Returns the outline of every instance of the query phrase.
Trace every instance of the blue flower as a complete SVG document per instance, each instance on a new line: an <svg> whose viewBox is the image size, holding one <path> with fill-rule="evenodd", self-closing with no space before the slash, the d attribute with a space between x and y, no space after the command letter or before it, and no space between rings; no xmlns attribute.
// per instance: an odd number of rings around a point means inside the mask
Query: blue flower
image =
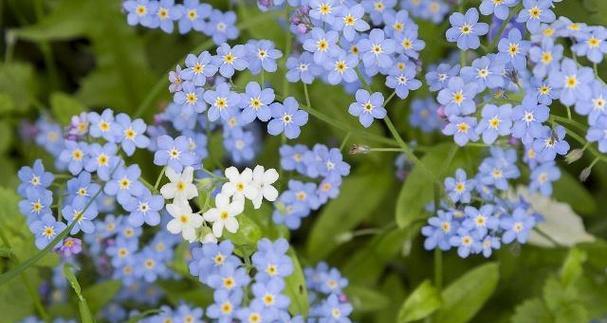
<svg viewBox="0 0 607 323"><path fill-rule="evenodd" d="M151 226L157 226L160 222L160 216L159 212L164 208L164 200L162 196L156 195L152 195L149 190L145 189L141 195L134 197L129 197L124 203L124 207L126 211L130 212L128 219L129 224L136 226L142 226L144 222Z"/></svg>
<svg viewBox="0 0 607 323"><path fill-rule="evenodd" d="M396 42L401 45L396 47L396 52L404 54L414 59L418 59L420 51L425 48L425 41L418 39L418 30L416 25L412 25L400 33L396 34Z"/></svg>
<svg viewBox="0 0 607 323"><path fill-rule="evenodd" d="M327 79L329 83L333 85L341 83L343 79L343 81L349 83L355 82L358 78L358 77L354 69L358 64L358 57L351 54L347 54L345 51L341 50L332 57L325 59L324 67L326 71L328 71Z"/></svg>
<svg viewBox="0 0 607 323"><path fill-rule="evenodd" d="M286 254L290 244L284 239L279 239L273 242L265 238L258 241L257 250L251 259L253 264L257 270L256 279L258 281L266 281L275 278L284 278L290 276L293 271L293 265L290 257Z"/></svg>
<svg viewBox="0 0 607 323"><path fill-rule="evenodd" d="M491 230L497 230L500 222L498 218L494 216L494 211L495 207L490 204L485 204L478 209L474 207L470 206L466 206L464 210L465 216L466 218L463 223L463 227L469 230L473 230L473 232L478 234L478 236L483 237Z"/></svg>
<svg viewBox="0 0 607 323"><path fill-rule="evenodd" d="M482 118L477 127L476 132L482 135L483 142L486 144L492 144L496 140L498 136L505 136L511 133L512 121L511 117L512 113L512 109L510 104L506 104L499 107L488 103L483 109L482 114Z"/></svg>
<svg viewBox="0 0 607 323"><path fill-rule="evenodd" d="M342 31L343 35L346 40L353 41L358 32L363 32L369 29L371 27L369 25L363 18L365 11L363 7L359 3L350 7L342 7L338 15L333 24L333 28L338 31Z"/></svg>
<svg viewBox="0 0 607 323"><path fill-rule="evenodd" d="M540 23L551 23L556 19L556 15L552 12L551 8L553 5L553 0L523 0L523 8L520 12L516 20L517 22L521 23L525 22L527 29L531 32L537 32L540 28Z"/></svg>
<svg viewBox="0 0 607 323"><path fill-rule="evenodd" d="M230 240L225 240L218 244L212 243L206 243L199 247L192 248L192 259L189 264L189 271L194 276L198 276L200 281L208 285L208 278L212 275L218 273L223 266L233 266L235 267L241 265L240 259L233 255L234 246Z"/></svg>
<svg viewBox="0 0 607 323"><path fill-rule="evenodd" d="M320 207L320 202L316 194L317 185L314 183L304 183L300 181L294 180L289 180L288 187L289 189L283 192L283 199L293 204L300 205L305 209L315 210Z"/></svg>
<svg viewBox="0 0 607 323"><path fill-rule="evenodd" d="M320 313L321 317L320 322L331 322L348 323L351 321L348 317L352 312L353 308L351 304L347 302L340 302L337 295L331 294L321 305L320 309Z"/></svg>
<svg viewBox="0 0 607 323"><path fill-rule="evenodd" d="M124 205L129 198L133 196L140 196L146 189L144 185L138 180L141 175L141 171L138 165L135 164L127 167L121 166L117 168L111 178L104 187L104 192L111 196L115 196L120 204Z"/></svg>
<svg viewBox="0 0 607 323"><path fill-rule="evenodd" d="M120 158L116 155L118 147L113 143L107 143L102 146L98 143L94 143L89 146L89 151L88 153L89 157L86 161L84 167L87 172L96 172L98 177L105 182L109 179L111 171L120 160Z"/></svg>
<svg viewBox="0 0 607 323"><path fill-rule="evenodd" d="M432 97L428 97L422 100L418 99L414 99L411 104L411 113L409 119L411 125L420 129L424 132L431 132L442 128L443 122L438 115L437 111L439 107Z"/></svg>
<svg viewBox="0 0 607 323"><path fill-rule="evenodd" d="M212 7L206 3L200 4L198 0L185 0L183 5L179 6L180 14L181 14L178 23L178 28L180 33L184 34L188 33L191 29L198 31L203 31L206 29L206 25L205 18L209 17L211 13Z"/></svg>
<svg viewBox="0 0 607 323"><path fill-rule="evenodd" d="M284 280L280 278L272 278L268 280L260 282L260 281L254 283L251 288L254 298L250 304L257 304L264 305L266 308L275 313L281 310L286 310L290 303L290 299L281 293L285 286Z"/></svg>
<svg viewBox="0 0 607 323"><path fill-rule="evenodd" d="M53 194L50 190L42 189L43 188L28 187L22 195L26 198L18 203L21 214L25 215L29 224L36 220L42 220L48 218L54 218L51 209L51 205L53 202Z"/></svg>
<svg viewBox="0 0 607 323"><path fill-rule="evenodd" d="M594 79L594 74L591 68L587 67L582 67L578 68L577 64L571 59L565 58L562 62L560 70L555 69L551 71L548 77L550 86L561 90L559 100L565 105L569 106L573 105L578 101L584 101L589 99L592 93L590 87L591 83Z"/></svg>
<svg viewBox="0 0 607 323"><path fill-rule="evenodd" d="M114 267L118 267L132 263L133 255L137 249L137 241L130 240L124 239L116 239L114 244L109 246L105 250L107 255L111 257L111 263Z"/></svg>
<svg viewBox="0 0 607 323"><path fill-rule="evenodd" d="M142 119L136 119L132 121L130 117L127 114L121 113L116 116L116 123L118 135L116 141L120 143L123 150L128 156L132 156L136 148L147 148L150 142L149 138L144 135L147 127Z"/></svg>
<svg viewBox="0 0 607 323"><path fill-rule="evenodd" d="M294 170L300 173L305 175L307 172L307 166L304 162L304 156L308 149L305 145L297 144L293 146L283 145L279 148L280 160L281 167L285 170L290 171Z"/></svg>
<svg viewBox="0 0 607 323"><path fill-rule="evenodd" d="M180 322L189 323L196 323L203 322L203 309L198 307L191 307L183 303L178 306L175 312L175 314L177 317L176 321Z"/></svg>
<svg viewBox="0 0 607 323"><path fill-rule="evenodd" d="M384 19L385 15L392 13L394 13L394 8L397 2L396 0L362 0L362 4L366 10L368 12L372 22L375 25L381 25Z"/></svg>
<svg viewBox="0 0 607 323"><path fill-rule="evenodd" d="M285 76L289 82L294 83L300 81L306 84L311 84L315 77L319 76L322 72L322 68L318 65L314 63L313 58L311 54L307 52L303 52L299 57L292 56L287 59L286 66L288 70Z"/></svg>
<svg viewBox="0 0 607 323"><path fill-rule="evenodd" d="M250 278L247 272L244 268L238 268L234 266L230 265L224 265L216 272L210 275L208 279L208 285L213 288L217 290L222 290L232 291L240 289L249 284Z"/></svg>
<svg viewBox="0 0 607 323"><path fill-rule="evenodd" d="M512 114L512 119L514 123L512 129L512 133L513 137L521 139L523 143L527 144L532 142L533 139L539 137L542 127L542 123L548 119L549 115L549 108L542 104L538 104L536 96L527 96L523 99L522 103L514 108Z"/></svg>
<svg viewBox="0 0 607 323"><path fill-rule="evenodd" d="M148 27L152 26L153 16L156 12L158 4L157 1L141 0L130 0L123 3L123 7L127 12L127 21L129 25L135 25L140 24L144 26Z"/></svg>
<svg viewBox="0 0 607 323"><path fill-rule="evenodd" d="M333 176L326 178L321 181L318 186L317 192L317 196L321 204L325 204L329 199L333 199L338 196L340 191L340 187L342 183L342 178L337 176Z"/></svg>
<svg viewBox="0 0 607 323"><path fill-rule="evenodd" d="M49 187L52 183L54 179L54 175L50 172L46 172L43 164L40 159L36 159L33 165L33 167L25 166L20 169L17 174L20 180L20 184L17 191L20 195L25 195L28 188L39 189L45 189Z"/></svg>
<svg viewBox="0 0 607 323"><path fill-rule="evenodd" d="M491 157L485 158L479 167L479 172L476 177L482 185L494 186L501 190L507 190L509 186L508 183L508 179L514 179L520 177L520 172L516 165L517 156L515 150L509 149L504 150L496 147L491 147Z"/></svg>
<svg viewBox="0 0 607 323"><path fill-rule="evenodd" d="M57 221L53 217L49 217L33 222L30 228L35 236L35 244L38 249L43 249L59 234L67 227L65 223Z"/></svg>
<svg viewBox="0 0 607 323"><path fill-rule="evenodd" d="M271 88L266 88L262 89L260 85L256 82L250 82L246 85L245 92L242 96L241 103L243 110L241 117L244 124L250 123L257 118L261 121L267 122L271 117L271 112L269 105L274 101L275 97L274 90Z"/></svg>
<svg viewBox="0 0 607 323"><path fill-rule="evenodd" d="M327 272L323 272L320 276L320 281L318 285L319 291L326 294L338 294L342 293L344 288L346 288L348 284L348 280L342 276L340 272L336 268L332 268Z"/></svg>
<svg viewBox="0 0 607 323"><path fill-rule="evenodd" d="M399 98L404 99L408 97L410 90L416 90L420 88L422 84L419 80L415 79L416 70L409 68L407 68L402 71L394 70L388 75L385 82L386 86L395 90L396 94Z"/></svg>
<svg viewBox="0 0 607 323"><path fill-rule="evenodd" d="M480 13L484 15L489 15L494 14L497 19L503 20L507 20L509 13L509 8L517 4L518 0L483 0L479 7Z"/></svg>
<svg viewBox="0 0 607 323"><path fill-rule="evenodd" d="M218 47L216 55L214 58L214 64L219 67L219 73L223 76L227 78L231 78L236 70L238 71L242 71L248 67L248 63L246 59L246 47L243 45L238 45L231 47L226 43L224 43Z"/></svg>
<svg viewBox="0 0 607 323"><path fill-rule="evenodd" d="M592 82L591 89L591 97L587 100L581 100L576 102L575 109L576 112L581 115L588 115L588 122L590 125L594 124L598 117L605 115L607 106L607 87L600 80L596 80Z"/></svg>
<svg viewBox="0 0 607 323"><path fill-rule="evenodd" d="M313 57L315 63L319 64L323 64L326 58L334 55L339 49L339 48L336 44L339 36L337 32L331 31L326 32L322 29L316 27L309 32L303 42L303 48L308 51L314 54Z"/></svg>
<svg viewBox="0 0 607 323"><path fill-rule="evenodd" d="M398 12L390 11L386 12L383 16L384 23L385 25L384 30L387 36L394 38L403 33L410 28L413 29L417 29L413 26L416 26L412 20L409 16L409 12L406 10L399 10Z"/></svg>
<svg viewBox="0 0 607 323"><path fill-rule="evenodd" d="M195 162L194 155L188 150L188 139L184 136L179 136L174 139L167 135L162 135L157 138L157 150L154 155L154 165L163 166L167 165L177 172L181 172L184 166L192 166Z"/></svg>
<svg viewBox="0 0 607 323"><path fill-rule="evenodd" d="M83 142L78 142L66 140L64 149L59 156L59 161L67 164L68 168L72 175L76 175L81 172L84 167L85 157L87 156L89 148L87 143Z"/></svg>
<svg viewBox="0 0 607 323"><path fill-rule="evenodd" d="M90 123L89 129L89 133L91 137L96 138L102 138L110 142L115 142L117 136L116 127L114 122L114 118L113 111L109 109L105 109L100 116L97 112L90 112L88 115L88 119Z"/></svg>
<svg viewBox="0 0 607 323"><path fill-rule="evenodd" d="M272 112L272 118L269 122L267 128L269 134L275 136L284 132L286 138L291 139L297 138L301 132L300 127L306 124L308 120L308 113L299 109L299 103L292 97L288 97L284 99L283 103L276 102L271 104L270 108Z"/></svg>
<svg viewBox="0 0 607 323"><path fill-rule="evenodd" d="M444 180L445 190L448 195L453 202L469 203L471 199L471 193L474 189L476 183L474 179L467 179L466 172L462 169L457 169L456 173L455 178L448 177Z"/></svg>
<svg viewBox="0 0 607 323"><path fill-rule="evenodd" d="M217 85L216 90L207 90L204 94L204 99L210 106L208 113L208 117L209 121L215 121L221 117L224 120L228 120L230 110L234 110L239 107L240 99L240 94L230 91L230 86L227 82Z"/></svg>
<svg viewBox="0 0 607 323"><path fill-rule="evenodd" d="M529 185L529 189L531 192L535 192L539 191L542 195L549 196L552 194L552 182L553 182L559 179L561 174L559 169L553 161L541 164L532 170L530 177L531 181Z"/></svg>
<svg viewBox="0 0 607 323"><path fill-rule="evenodd" d="M143 278L147 282L153 282L160 278L167 278L169 273L168 269L165 264L163 260L159 258L159 254L149 248L145 248L142 252L137 254L134 259L135 266L134 267L134 275L139 278Z"/></svg>
<svg viewBox="0 0 607 323"><path fill-rule="evenodd" d="M473 61L471 66L466 66L461 69L461 77L467 82L475 82L478 92L482 92L487 88L493 89L503 87L505 82L502 74L504 70L504 65L499 63L487 56L483 56Z"/></svg>
<svg viewBox="0 0 607 323"><path fill-rule="evenodd" d="M206 94L202 87L197 87L191 82L184 82L182 86L182 91L174 92L173 100L176 104L180 105L179 109L181 114L190 119L193 113L200 113L204 112L207 108L205 103L203 99L203 95Z"/></svg>
<svg viewBox="0 0 607 323"><path fill-rule="evenodd" d="M565 155L569 150L570 146L564 139L566 133L564 128L558 124L554 129L546 126L543 127L541 133L533 143L533 148L536 152L538 161L542 162L553 161L557 155Z"/></svg>
<svg viewBox="0 0 607 323"><path fill-rule="evenodd" d="M330 24L334 22L336 15L341 9L341 6L338 1L332 0L310 0L308 5L310 9L309 13L310 17L321 21Z"/></svg>
<svg viewBox="0 0 607 323"><path fill-rule="evenodd" d="M486 236L481 242L481 251L480 251L483 255L484 257L489 258L492 254L493 250L497 250L500 249L501 245L499 238L494 236Z"/></svg>
<svg viewBox="0 0 607 323"><path fill-rule="evenodd" d="M217 320L217 322L222 323L231 323L236 316L236 314L242 301L243 291L238 289L234 291L220 290L216 290L214 293L214 303L210 305L207 309L207 315L209 318Z"/></svg>
<svg viewBox="0 0 607 323"><path fill-rule="evenodd" d="M529 41L523 40L521 33L517 28L512 28L509 32L507 37L500 39L498 46L499 52L496 57L496 61L502 63L511 63L516 70L524 70L526 67L526 56L530 46Z"/></svg>
<svg viewBox="0 0 607 323"><path fill-rule="evenodd" d="M524 208L518 207L513 212L511 217L507 216L501 218L500 227L505 230L502 237L502 241L507 244L512 242L512 241L516 240L520 243L525 243L527 240L529 232L535 225L535 220L533 216L527 214L527 212Z"/></svg>
<svg viewBox="0 0 607 323"><path fill-rule="evenodd" d="M241 128L236 128L228 132L224 132L224 146L228 152L229 151L231 155L231 159L236 163L241 163L253 160L255 156L255 139L254 134L250 131L246 131Z"/></svg>
<svg viewBox="0 0 607 323"><path fill-rule="evenodd" d="M186 55L185 64L187 68L181 72L181 77L185 80L191 81L194 86L203 86L206 84L207 78L213 77L217 72L218 68L213 62L213 58L211 54L207 51L203 51L197 56L190 54Z"/></svg>
<svg viewBox="0 0 607 323"><path fill-rule="evenodd" d="M395 40L385 37L384 31L376 28L370 31L368 38L363 38L357 43L361 54L361 58L366 68L370 68L376 66L383 68L387 68L391 66L393 62L391 56L394 52L396 48Z"/></svg>
<svg viewBox="0 0 607 323"><path fill-rule="evenodd" d="M92 178L90 173L84 171L79 174L79 176L71 179L66 182L67 190L67 196L66 201L70 202L77 197L86 198L90 198L96 194L100 191L100 186L96 183L91 181Z"/></svg>
<svg viewBox="0 0 607 323"><path fill-rule="evenodd" d="M590 125L586 135L586 139L591 142L598 142L598 150L604 153L607 153L607 115L603 115L598 117L594 123Z"/></svg>
<svg viewBox="0 0 607 323"><path fill-rule="evenodd" d="M174 22L181 18L182 13L179 7L174 4L174 0L160 0L158 3L156 12L151 21L148 27L151 28L156 28L160 27L164 32L168 33L172 33L174 28Z"/></svg>
<svg viewBox="0 0 607 323"><path fill-rule="evenodd" d="M438 210L437 216L428 219L428 225L423 227L421 232L426 238L424 242L424 249L429 250L435 249L437 246L442 250L446 250L450 249L451 245L449 241L451 237L457 231L458 223L453 220L453 213Z"/></svg>
<svg viewBox="0 0 607 323"><path fill-rule="evenodd" d="M348 111L350 114L359 118L359 122L366 128L372 124L374 119L382 119L386 116L387 112L383 105L384 99L381 92L375 92L371 94L367 91L363 89L359 89L356 93L356 102L350 104Z"/></svg>
<svg viewBox="0 0 607 323"><path fill-rule="evenodd" d="M432 70L426 74L426 81L429 86L431 91L440 91L448 85L449 80L453 77L457 76L460 71L460 65L456 65L452 66L448 64L442 63Z"/></svg>
<svg viewBox="0 0 607 323"><path fill-rule="evenodd" d="M277 204L282 206L278 209L274 210L272 217L273 221L277 224L284 224L288 229L294 230L300 227L301 223L301 219L306 217L310 214L309 210L301 205L290 204L288 200L287 202L282 195L278 200Z"/></svg>
<svg viewBox="0 0 607 323"><path fill-rule="evenodd" d="M219 10L213 10L210 16L210 20L208 24L209 28L208 34L211 36L215 44L224 44L228 40L236 39L239 35L239 31L236 25L236 14L232 11L223 12Z"/></svg>
<svg viewBox="0 0 607 323"><path fill-rule="evenodd" d="M472 49L477 49L480 45L480 41L479 37L488 33L489 27L486 23L478 23L479 15L476 8L470 8L464 15L458 12L453 13L449 18L450 23L452 27L447 30L446 35L447 41L452 42L457 42L457 47L463 50Z"/></svg>
<svg viewBox="0 0 607 323"><path fill-rule="evenodd" d="M604 56L607 52L607 29L602 26L597 26L586 32L580 33L575 35L577 42L571 48L578 56L586 56L590 62L597 64L602 62Z"/></svg>
<svg viewBox="0 0 607 323"><path fill-rule="evenodd" d="M73 235L81 231L88 233L93 233L95 230L95 226L92 221L97 217L98 213L97 207L95 201L91 202L89 198L76 197L71 203L64 206L61 212L64 218L68 220L68 224L76 222L69 233Z"/></svg>
<svg viewBox="0 0 607 323"><path fill-rule="evenodd" d="M240 322L272 322L277 319L275 315L261 303L257 302L258 303L252 303L247 307L239 309L237 313L238 318Z"/></svg>
<svg viewBox="0 0 607 323"><path fill-rule="evenodd" d="M455 235L451 236L449 241L452 246L457 248L457 252L459 256L463 258L467 258L470 254L476 250L480 250L481 247L478 238L478 234L475 234L466 227L460 227Z"/></svg>
<svg viewBox="0 0 607 323"><path fill-rule="evenodd" d="M340 177L347 176L350 171L350 165L343 161L343 156L338 148L332 148L330 149L324 145L316 144L313 148L313 150L306 153L304 157L308 165L307 172L307 176L314 178L321 176L325 178L334 177Z"/></svg>
<svg viewBox="0 0 607 323"><path fill-rule="evenodd" d="M563 46L559 44L555 45L552 40L548 39L543 41L540 46L536 46L532 47L529 51L529 59L536 64L533 69L533 75L539 78L544 78L551 70L558 67L562 57L563 51Z"/></svg>
<svg viewBox="0 0 607 323"><path fill-rule="evenodd" d="M276 60L282 57L282 52L274 47L274 43L269 40L250 40L246 45L249 59L248 60L248 67L252 74L256 75L262 71L275 72L277 68Z"/></svg>
<svg viewBox="0 0 607 323"><path fill-rule="evenodd" d="M474 130L478 121L472 117L463 117L455 116L453 117L449 117L448 121L449 123L443 128L442 133L446 135L454 135L454 141L460 146L465 146L468 141L474 141L478 140L478 134Z"/></svg>
<svg viewBox="0 0 607 323"><path fill-rule="evenodd" d="M458 77L453 77L448 81L448 86L440 91L437 97L438 102L445 106L445 114L449 116L466 115L474 113L476 109L474 98L478 92L477 87L475 83L470 84L466 84L462 78Z"/></svg>
<svg viewBox="0 0 607 323"><path fill-rule="evenodd" d="M101 239L105 239L113 236L116 234L117 230L120 226L123 217L117 217L112 214L107 214L102 221L96 221L96 228L95 232Z"/></svg>

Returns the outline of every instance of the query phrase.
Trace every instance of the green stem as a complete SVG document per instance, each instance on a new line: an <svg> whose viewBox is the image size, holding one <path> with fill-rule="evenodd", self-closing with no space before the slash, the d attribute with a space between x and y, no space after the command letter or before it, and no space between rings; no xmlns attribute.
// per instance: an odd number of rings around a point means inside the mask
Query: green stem
<svg viewBox="0 0 607 323"><path fill-rule="evenodd" d="M387 105L393 98L396 94L396 91L393 91L390 95L386 100L383 105L386 106L387 106Z"/></svg>
<svg viewBox="0 0 607 323"><path fill-rule="evenodd" d="M342 142L340 146L340 151L344 151L343 150L347 143L351 135L350 131L349 133L348 131Z"/></svg>
<svg viewBox="0 0 607 323"><path fill-rule="evenodd" d="M437 247L434 251L434 275L435 287L439 292L442 288L442 277L443 273L442 266L442 253L441 249Z"/></svg>
<svg viewBox="0 0 607 323"><path fill-rule="evenodd" d="M548 240L556 247L564 247L560 243L555 240L550 236L538 227L536 226L532 229L536 232L541 236Z"/></svg>
<svg viewBox="0 0 607 323"><path fill-rule="evenodd" d="M166 166L164 166L161 171L154 185L154 191L158 191L159 185L166 170Z"/></svg>
<svg viewBox="0 0 607 323"><path fill-rule="evenodd" d="M410 148L401 137L393 123L387 114L384 120L389 130L396 141L410 160L415 164L420 166L423 170L435 180L436 180L434 175L421 161L413 152Z"/></svg>

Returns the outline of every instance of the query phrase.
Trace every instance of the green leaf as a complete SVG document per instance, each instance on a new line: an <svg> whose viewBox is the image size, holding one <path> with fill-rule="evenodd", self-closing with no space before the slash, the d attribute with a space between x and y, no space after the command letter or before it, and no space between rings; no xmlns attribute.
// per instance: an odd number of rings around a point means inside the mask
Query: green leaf
<svg viewBox="0 0 607 323"><path fill-rule="evenodd" d="M236 217L239 223L239 227L237 232L233 233L228 232L224 230L224 234L226 238L230 240L237 246L255 246L258 240L260 240L263 236L261 228L255 222L251 217L251 213L250 210L248 214L247 212L241 214Z"/></svg>
<svg viewBox="0 0 607 323"><path fill-rule="evenodd" d="M345 178L342 185L340 195L326 206L317 218L307 241L307 255L313 261L317 261L324 258L338 246L337 236L352 229L358 225L364 218L369 216L380 207L383 200L385 191L377 188L384 188L388 187L392 177L391 173L384 171L377 171L373 173L361 173L353 174Z"/></svg>
<svg viewBox="0 0 607 323"><path fill-rule="evenodd" d="M119 290L123 284L118 280L106 280L108 281L101 282L94 285L85 289L82 293L84 297L88 302L91 312L95 315L110 301Z"/></svg>
<svg viewBox="0 0 607 323"><path fill-rule="evenodd" d="M478 312L493 293L497 285L499 278L499 272L497 263L490 263L480 266L468 272L452 283L442 292L443 305L437 313L435 322L440 322L459 323L468 322Z"/></svg>
<svg viewBox="0 0 607 323"><path fill-rule="evenodd" d="M85 110L85 106L80 102L74 98L66 94L58 92L54 92L56 93L52 93L50 98L51 110L56 121L64 125L68 125L70 123L72 116L78 115L81 112Z"/></svg>
<svg viewBox="0 0 607 323"><path fill-rule="evenodd" d="M3 100L3 109L7 108L20 110L24 110L30 106L37 94L37 85L32 66L28 64L16 62L12 62L11 64L0 64L0 92L11 97L9 102L5 97Z"/></svg>
<svg viewBox="0 0 607 323"><path fill-rule="evenodd" d="M427 215L424 209L427 203L433 201L433 182L428 176L427 171L423 168L419 166L415 166L405 180L398 197L396 207L396 221L399 227L405 227L418 220L424 219ZM458 151L450 165L445 165L453 149L457 149L454 143L445 143L436 146L421 158L421 163L424 164L428 171L439 176L445 175L456 169L457 167L461 167L473 161L468 151L461 149Z"/></svg>
<svg viewBox="0 0 607 323"><path fill-rule="evenodd" d="M84 323L90 323L94 322L93 316L89 308L86 300L82 294L80 285L73 271L72 265L66 263L63 268L63 271L66 278L70 283L78 298L78 303L81 320Z"/></svg>
<svg viewBox="0 0 607 323"><path fill-rule="evenodd" d="M32 314L34 311L33 301L25 285L22 280L16 279L1 287L0 290L0 311L2 318L0 321L5 322L18 322L25 317ZM39 272L24 273L31 282L38 279ZM39 286L36 284L31 284L34 286Z"/></svg>
<svg viewBox="0 0 607 323"><path fill-rule="evenodd" d="M14 31L19 38L34 41L66 40L82 36L86 33L92 24L91 22L95 17L91 15L94 3L90 1L73 0L59 2L52 12L37 23Z"/></svg>
<svg viewBox="0 0 607 323"><path fill-rule="evenodd" d="M293 264L293 273L289 276L285 278L285 294L291 301L289 308L289 312L293 315L301 314L303 317L307 316L309 308L308 297L304 274L296 253L291 247L287 253Z"/></svg>
<svg viewBox="0 0 607 323"><path fill-rule="evenodd" d="M516 307L515 312L511 319L512 323L552 323L553 321L550 313L546 307L541 299L537 298L532 298L534 299L529 299L520 305Z"/></svg>
<svg viewBox="0 0 607 323"><path fill-rule="evenodd" d="M381 310L387 308L390 304L390 299L386 296L379 292L373 289L365 287L359 286L349 286L345 292L352 304L355 311L358 312L369 312Z"/></svg>
<svg viewBox="0 0 607 323"><path fill-rule="evenodd" d="M15 103L10 95L6 93L0 93L0 115L1 115L7 114L11 112L15 109Z"/></svg>
<svg viewBox="0 0 607 323"><path fill-rule="evenodd" d="M426 280L417 287L405 301L399 311L398 322L401 323L419 320L428 316L440 307L442 302L440 293L432 285L430 281Z"/></svg>
<svg viewBox="0 0 607 323"><path fill-rule="evenodd" d="M576 212L583 214L591 214L595 213L597 209L597 205L595 200L584 185L575 177L562 170L560 179L554 183L554 197L556 200L568 203Z"/></svg>
<svg viewBox="0 0 607 323"><path fill-rule="evenodd" d="M583 272L583 265L587 258L587 255L584 251L577 248L572 248L569 253L562 266L560 276L561 282L565 287L569 286L575 282L578 278L582 276Z"/></svg>

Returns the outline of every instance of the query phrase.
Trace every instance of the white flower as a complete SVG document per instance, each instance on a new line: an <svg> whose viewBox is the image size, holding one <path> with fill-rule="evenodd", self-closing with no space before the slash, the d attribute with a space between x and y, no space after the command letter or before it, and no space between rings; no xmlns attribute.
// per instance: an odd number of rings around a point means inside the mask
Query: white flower
<svg viewBox="0 0 607 323"><path fill-rule="evenodd" d="M186 203L174 203L166 205L166 208L170 215L174 217L167 225L168 231L174 234L178 234L181 233L184 239L192 243L196 238L196 229L202 225L203 219L201 215L192 212L191 207Z"/></svg>
<svg viewBox="0 0 607 323"><path fill-rule="evenodd" d="M232 233L236 232L239 228L239 224L235 217L244 211L244 198L235 198L231 201L227 195L221 193L216 196L215 201L216 207L208 210L203 215L205 220L212 223L213 234L217 237L221 237L224 227L228 231Z"/></svg>
<svg viewBox="0 0 607 323"><path fill-rule="evenodd" d="M169 167L166 170L166 176L169 178L170 182L162 186L160 192L165 199L174 199L178 201L186 201L199 195L196 186L192 183L193 179L193 173L194 169L189 166L184 168L183 172L179 174Z"/></svg>
<svg viewBox="0 0 607 323"><path fill-rule="evenodd" d="M275 201L278 196L278 191L271 185L278 180L279 176L278 172L272 168L265 170L263 166L258 165L254 168L253 173L253 183L258 187L259 193L256 198L252 199L253 204L256 209L260 208L263 198L271 202Z"/></svg>
<svg viewBox="0 0 607 323"><path fill-rule="evenodd" d="M221 193L229 197L234 196L235 199L239 200L245 197L252 200L259 194L259 190L258 186L253 183L253 171L249 168L244 169L240 174L236 168L232 166L225 170L225 175L228 180L222 187Z"/></svg>

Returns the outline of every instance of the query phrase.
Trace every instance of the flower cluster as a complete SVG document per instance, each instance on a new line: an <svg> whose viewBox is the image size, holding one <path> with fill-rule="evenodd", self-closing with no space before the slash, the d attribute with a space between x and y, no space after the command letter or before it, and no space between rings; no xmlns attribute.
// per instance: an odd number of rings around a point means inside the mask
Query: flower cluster
<svg viewBox="0 0 607 323"><path fill-rule="evenodd" d="M304 182L292 179L288 183L288 189L281 194L275 204L276 208L273 214L274 223L285 225L292 230L299 228L301 224L301 220L330 200L338 196L343 177L350 173L350 165L345 162L339 149L335 148L330 149L326 146L319 144L310 149L304 145L298 144L293 146L287 145L280 146L280 156L282 169L296 172L311 179L319 179L319 182Z"/></svg>
<svg viewBox="0 0 607 323"><path fill-rule="evenodd" d="M166 33L172 33L176 23L180 34L185 34L193 30L204 34L212 38L217 45L221 44L228 40L236 39L239 34L239 29L235 26L236 20L236 14L231 11L225 12L215 9L210 5L206 3L200 3L199 0L185 0L183 4L175 4L175 0L127 0L123 2L123 8L127 14L127 21L129 25L140 25L145 27L154 29L159 28Z"/></svg>
<svg viewBox="0 0 607 323"><path fill-rule="evenodd" d="M213 320L228 322L235 320L246 322L261 322L284 321L305 322L301 316L292 317L287 310L290 304L290 300L286 295L286 283L285 279L293 273L293 263L287 252L289 248L288 242L282 238L273 242L264 238L258 242L257 249L250 258L243 258L235 255L235 248L229 240L225 240L219 243L207 243L192 249L192 259L189 263L189 269L191 274L198 277L200 281L214 290L214 303L206 309L207 316ZM351 311L351 306L343 300L342 289L347 283L334 268L330 273L324 264L315 271L311 269L306 269L306 274L314 272L314 283L307 283L313 300L322 301L322 305L311 308L311 316L340 319L346 319ZM312 295L312 291L328 295L340 295L340 302L330 297L324 301ZM342 312L333 311L334 307Z"/></svg>
<svg viewBox="0 0 607 323"><path fill-rule="evenodd" d="M490 257L494 249L498 249L504 244L515 242L526 243L530 231L543 218L531 209L530 205L521 197L513 199L508 196L509 180L516 180L521 174L516 164L517 156L514 149L505 150L498 148L491 148L491 155L483 160L475 177L469 178L464 170L458 169L454 177L445 179L444 188L448 199L442 201L434 216L428 220L428 225L422 228L422 233L426 238L423 246L428 250L438 248L442 250L457 248L459 257L465 258L472 254L482 254L486 257ZM551 190L551 182L560 176L558 167L545 165L534 171L529 187L544 192Z"/></svg>
<svg viewBox="0 0 607 323"><path fill-rule="evenodd" d="M348 285L348 280L342 276L340 272L335 268L330 268L326 263L322 262L313 267L305 268L304 271L308 292L308 296L311 304L310 317L314 318L320 321L335 322L350 322L348 317L351 313L353 309L352 305L348 302L347 296L343 291Z"/></svg>

